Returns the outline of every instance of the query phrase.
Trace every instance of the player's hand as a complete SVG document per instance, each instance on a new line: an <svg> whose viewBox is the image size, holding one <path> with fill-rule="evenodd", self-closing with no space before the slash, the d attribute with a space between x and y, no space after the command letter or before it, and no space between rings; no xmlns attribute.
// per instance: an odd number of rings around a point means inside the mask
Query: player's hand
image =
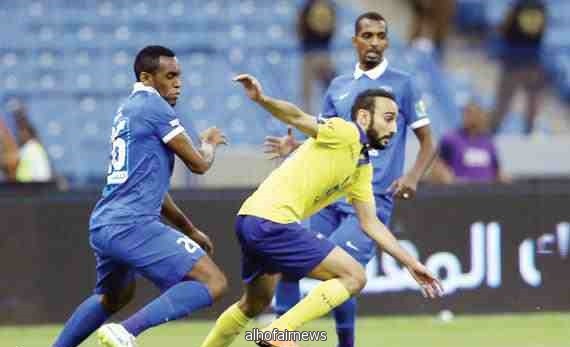
<svg viewBox="0 0 570 347"><path fill-rule="evenodd" d="M392 193L394 197L406 200L413 199L416 195L418 180L410 175L411 174L406 174L393 182L387 191Z"/></svg>
<svg viewBox="0 0 570 347"><path fill-rule="evenodd" d="M299 142L293 137L292 133L292 129L290 126L288 129L287 135L282 137L268 136L265 138L264 145L264 153L269 154L269 159L285 158L296 148L299 146Z"/></svg>
<svg viewBox="0 0 570 347"><path fill-rule="evenodd" d="M211 127L201 132L200 137L202 141L216 146L220 145L224 144L223 145L227 144L227 139L225 135L219 128L215 127Z"/></svg>
<svg viewBox="0 0 570 347"><path fill-rule="evenodd" d="M236 82L241 83L245 90L249 98L256 102L262 99L263 93L262 87L258 80L254 77L250 75L246 74L242 74L233 78L233 81Z"/></svg>
<svg viewBox="0 0 570 347"><path fill-rule="evenodd" d="M211 256L213 256L214 252L214 247L213 243L209 237L204 233L195 227L188 235L192 240L199 244L202 249Z"/></svg>
<svg viewBox="0 0 570 347"><path fill-rule="evenodd" d="M429 272L425 266L418 262L407 267L408 270L412 276L420 286L424 297L433 299L442 295L444 291L442 286L440 282L434 275Z"/></svg>

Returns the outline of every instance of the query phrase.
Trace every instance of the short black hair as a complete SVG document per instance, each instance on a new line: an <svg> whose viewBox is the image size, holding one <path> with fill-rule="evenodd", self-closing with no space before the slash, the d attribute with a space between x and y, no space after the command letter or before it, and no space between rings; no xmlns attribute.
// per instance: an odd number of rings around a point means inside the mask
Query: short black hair
<svg viewBox="0 0 570 347"><path fill-rule="evenodd" d="M140 81L140 74L143 72L154 74L158 70L159 66L159 59L161 56L170 57L175 57L175 53L171 50L162 46L155 45L151 46L147 46L137 53L134 64L134 70L135 76L137 81Z"/></svg>
<svg viewBox="0 0 570 347"><path fill-rule="evenodd" d="M364 13L357 18L354 25L354 32L355 36L358 35L360 28L360 23L363 19L367 19L375 21L382 21L387 24L387 22L383 16L379 13L377 12L372 11Z"/></svg>
<svg viewBox="0 0 570 347"><path fill-rule="evenodd" d="M352 121L356 121L357 114L359 110L364 109L374 114L375 110L375 98L380 97L384 97L390 99L396 103L397 103L394 95L390 92L384 89L367 89L359 94L356 99L352 107L351 111L351 115Z"/></svg>

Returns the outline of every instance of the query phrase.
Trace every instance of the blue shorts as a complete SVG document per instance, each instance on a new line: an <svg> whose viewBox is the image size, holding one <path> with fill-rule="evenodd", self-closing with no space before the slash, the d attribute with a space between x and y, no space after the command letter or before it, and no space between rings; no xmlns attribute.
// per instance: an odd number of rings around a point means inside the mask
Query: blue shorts
<svg viewBox="0 0 570 347"><path fill-rule="evenodd" d="M108 225L90 231L90 244L95 253L97 278L95 293L102 294L122 289L135 280L135 274L138 273L152 282L161 290L165 290L182 280L195 264L205 253L195 242L180 232L157 220L146 224L118 225Z"/></svg>
<svg viewBox="0 0 570 347"><path fill-rule="evenodd" d="M320 264L333 249L335 245L324 237L310 231L298 223L280 224L266 219L245 215L237 217L235 230L242 250L242 279L247 283L263 274L282 273L293 279L300 279L304 277Z"/></svg>
<svg viewBox="0 0 570 347"><path fill-rule="evenodd" d="M354 209L351 205L343 201L327 206L310 218L310 230L324 235L336 245L342 248L360 263L364 266L376 255L376 243L362 230ZM392 204L387 202L377 200L377 213L378 217L385 225L389 225L392 211Z"/></svg>

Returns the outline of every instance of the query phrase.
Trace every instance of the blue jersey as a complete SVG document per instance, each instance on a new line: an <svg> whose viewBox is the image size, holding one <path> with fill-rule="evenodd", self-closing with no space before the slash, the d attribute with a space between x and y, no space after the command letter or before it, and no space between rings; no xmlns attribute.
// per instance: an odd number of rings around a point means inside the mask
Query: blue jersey
<svg viewBox="0 0 570 347"><path fill-rule="evenodd" d="M133 92L119 109L114 119L111 138L111 152L106 185L103 190L102 196L92 213L90 221L90 230L106 225L146 223L159 218L164 198L168 190L174 163L174 154L165 144L184 130L173 109L158 93L155 89L136 83Z"/></svg>
<svg viewBox="0 0 570 347"><path fill-rule="evenodd" d="M403 174L407 128L416 129L429 124L425 106L418 91L413 83L410 75L398 70L388 67L388 63L386 59L374 69L364 72L357 66L354 73L339 76L332 81L327 91L321 116L326 117L332 117L336 116L351 120L351 108L358 94L368 89L384 89L394 94L399 108L399 115L397 119L398 131L386 149L380 151L374 150L369 151L374 170L373 182L375 197L392 202L392 197L386 191L392 183Z"/></svg>

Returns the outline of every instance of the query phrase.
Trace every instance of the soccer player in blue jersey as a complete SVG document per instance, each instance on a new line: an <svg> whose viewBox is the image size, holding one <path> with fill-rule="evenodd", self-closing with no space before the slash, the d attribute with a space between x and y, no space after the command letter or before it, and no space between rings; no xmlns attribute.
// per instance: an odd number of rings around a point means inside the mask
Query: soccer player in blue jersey
<svg viewBox="0 0 570 347"><path fill-rule="evenodd" d="M213 163L216 146L227 143L224 134L217 128L209 128L201 134L202 143L199 149L194 147L173 108L181 92L181 69L173 51L161 46L148 46L137 54L134 64L136 80L132 93L118 110L114 119L111 138L112 147L106 185L90 219L89 241L96 258L97 280L94 293L79 306L68 321L53 347L76 347L95 330L101 344L108 347L136 347L135 337L148 328L183 317L201 308L211 305L225 290L227 281L224 275L207 254L214 251L209 237L194 226L169 195L168 188L176 154L193 173L204 174ZM113 314L126 305L134 295L136 272L148 279L161 290L162 294L122 323L101 325ZM171 223L173 227L159 221L161 216Z"/></svg>
<svg viewBox="0 0 570 347"><path fill-rule="evenodd" d="M394 94L400 109L400 116L397 121L399 130L384 151L369 151L374 170L373 182L377 216L384 224L389 225L394 204L394 198L410 199L414 197L418 182L430 165L435 155L435 148L424 103L415 87L410 75L390 67L383 53L389 44L387 22L381 15L375 12L368 12L359 16L355 23L355 34L353 42L359 61L353 73L339 76L332 81L326 93L322 114L324 118L339 117L350 119L351 106L359 93L367 89L376 88L388 90ZM376 248L374 242L361 230L354 208L345 201L340 201L322 210L310 219L311 230L323 234L350 254L361 264L366 265L375 254ZM354 347L355 333L356 299L352 298L334 311L340 347ZM279 314L283 314L300 299L299 282L283 279L277 289L275 310ZM420 148L415 164L411 170L403 175L405 147L408 128L412 129L420 142ZM277 156L285 156L299 145L290 134L282 138L269 137L266 142L269 152Z"/></svg>

